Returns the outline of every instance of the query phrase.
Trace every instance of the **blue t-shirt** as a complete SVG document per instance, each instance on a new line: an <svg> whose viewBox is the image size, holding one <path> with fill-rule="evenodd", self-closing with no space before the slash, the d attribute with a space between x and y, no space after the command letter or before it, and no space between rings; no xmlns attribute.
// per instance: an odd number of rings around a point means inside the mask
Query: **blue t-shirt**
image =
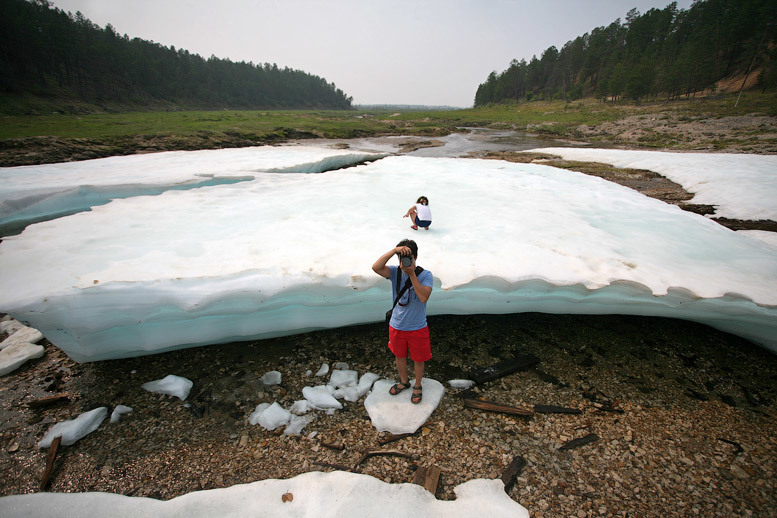
<svg viewBox="0 0 777 518"><path fill-rule="evenodd" d="M416 293L412 283L409 288L405 291L395 307L390 321L390 325L397 330L410 331L421 329L427 326L426 315L426 303L420 301ZM392 283L392 303L396 298L398 291L398 286L396 280L398 266L389 266L390 272L390 279ZM418 277L419 281L422 285L432 287L433 285L433 274L429 271L424 269ZM402 272L399 287L399 291L407 282L409 278Z"/></svg>

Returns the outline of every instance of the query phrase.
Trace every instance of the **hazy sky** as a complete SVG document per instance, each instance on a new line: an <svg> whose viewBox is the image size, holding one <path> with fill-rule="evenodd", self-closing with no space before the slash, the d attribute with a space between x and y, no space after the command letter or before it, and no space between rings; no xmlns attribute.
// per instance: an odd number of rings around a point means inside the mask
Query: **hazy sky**
<svg viewBox="0 0 777 518"><path fill-rule="evenodd" d="M634 6L642 13L652 8L664 8L670 0L212 0L52 0L55 6L74 13L78 11L102 28L110 22L119 33L185 49L206 58L212 55L237 61L268 62L321 76L351 96L355 104L410 104L471 106L478 86L494 70L501 73L513 59L532 59L553 44L559 49L569 40L621 18ZM688 10L693 0L678 0L678 8Z"/></svg>

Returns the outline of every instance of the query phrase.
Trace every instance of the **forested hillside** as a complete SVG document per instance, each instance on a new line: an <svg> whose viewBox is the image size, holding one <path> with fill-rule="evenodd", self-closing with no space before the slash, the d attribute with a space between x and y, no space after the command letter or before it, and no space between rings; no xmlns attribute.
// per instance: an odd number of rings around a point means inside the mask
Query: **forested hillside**
<svg viewBox="0 0 777 518"><path fill-rule="evenodd" d="M606 27L599 27L567 43L559 50L553 46L545 50L540 58L513 60L503 73L492 72L476 93L474 106L483 106L489 103L538 99L576 99L589 96L614 99L673 98L712 89L719 80L731 79L735 90L747 79L757 78L756 87L766 90L777 87L777 49L774 44L777 33L777 0L698 0L688 10L678 10L675 1L663 9L652 9L641 15L635 8L628 12L625 23L618 19Z"/></svg>
<svg viewBox="0 0 777 518"><path fill-rule="evenodd" d="M23 96L62 99L74 99L93 104L107 103L120 106L139 106L161 104L190 108L314 108L347 109L351 107L351 98L321 77L271 64L236 63L213 56L207 59L184 50L118 34L110 24L101 29L79 13L73 15L52 7L46 0L0 0L0 93L6 97Z"/></svg>

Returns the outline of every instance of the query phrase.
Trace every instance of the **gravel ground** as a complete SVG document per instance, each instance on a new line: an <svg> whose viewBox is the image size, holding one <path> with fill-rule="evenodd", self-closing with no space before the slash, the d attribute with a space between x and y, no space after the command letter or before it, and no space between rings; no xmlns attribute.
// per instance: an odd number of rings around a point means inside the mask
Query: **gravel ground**
<svg viewBox="0 0 777 518"><path fill-rule="evenodd" d="M301 397L302 386L321 383L304 375L325 363L348 362L355 370L394 377L393 360L385 346L386 330L379 323L260 341L218 345L137 358L78 365L45 340L46 355L0 379L0 495L38 492L48 453L35 445L51 425L99 406L127 405L135 409L115 424L107 423L72 446L60 447L48 490L58 492L106 491L165 500L189 492L332 468L322 464L352 466L365 449L395 449L415 457L373 456L357 466L359 471L391 483L410 482L417 468L433 464L442 469L437 498L453 499L453 487L469 479L499 477L513 458L521 455L527 463L509 494L535 517L631 516L650 517L687 516L777 516L776 470L777 458L777 357L743 339L695 323L647 317L522 314L498 316L443 316L430 318L435 358L428 364L427 375L444 382L519 354L532 353L541 359L538 365L477 387L467 395L529 409L538 404L581 409L578 415L536 413L528 418L465 408L459 391L449 389L428 423L415 435L383 446L360 401L330 416L320 412L299 436L287 436L248 424L248 416L259 403L277 401L286 407ZM195 383L186 402L145 391L139 385L170 374L182 375ZM71 399L42 409L29 409L28 402L57 393L68 393ZM265 387L259 378L270 369L284 374L281 386ZM566 442L593 434L599 439L576 449L559 450Z"/></svg>

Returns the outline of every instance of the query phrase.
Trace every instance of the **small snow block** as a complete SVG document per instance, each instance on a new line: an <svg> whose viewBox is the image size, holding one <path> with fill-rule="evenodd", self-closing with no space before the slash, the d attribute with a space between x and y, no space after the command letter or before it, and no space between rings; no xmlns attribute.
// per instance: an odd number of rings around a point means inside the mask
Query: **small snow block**
<svg viewBox="0 0 777 518"><path fill-rule="evenodd" d="M469 374L468 378L475 381L478 384L482 384L528 368L540 362L539 358L531 354L519 355L511 359L502 361L488 367L475 369Z"/></svg>
<svg viewBox="0 0 777 518"><path fill-rule="evenodd" d="M0 377L12 372L31 359L39 358L44 355L44 350L43 346L38 345L27 342L15 342L0 351Z"/></svg>
<svg viewBox="0 0 777 518"><path fill-rule="evenodd" d="M560 451L568 450L576 448L595 442L599 440L599 436L595 434L590 434L585 437L574 439L566 443L559 448L559 452Z"/></svg>

